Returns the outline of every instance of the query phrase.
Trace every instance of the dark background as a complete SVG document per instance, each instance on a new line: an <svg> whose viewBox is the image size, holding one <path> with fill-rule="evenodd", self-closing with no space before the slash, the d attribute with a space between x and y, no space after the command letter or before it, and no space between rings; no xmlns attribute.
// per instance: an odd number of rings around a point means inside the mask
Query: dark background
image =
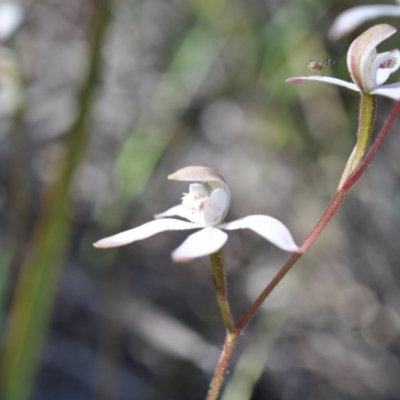
<svg viewBox="0 0 400 400"><path fill-rule="evenodd" d="M309 83L297 86L284 83L287 77L307 74L309 59L336 58L336 64L324 73L347 80L346 53L351 40L374 23L386 22L398 27L400 19L384 18L365 24L344 39L332 43L326 35L335 17L342 11L361 2L316 0L283 1L265 0L121 0L110 3L111 17L102 44L99 73L90 85L95 99L84 131L88 138L84 159L74 164L74 178L61 212L67 215L71 230L65 237L60 230L60 242L66 243L66 256L59 261L58 280L47 289L55 288L50 319L30 398L36 400L89 400L204 399L225 335L215 298L209 261L206 257L183 265L172 263L170 255L188 233L167 232L117 250L95 250L91 244L101 238L152 220L154 214L178 203L187 184L167 181L167 175L186 165L210 165L224 176L232 191L232 202L227 221L250 214L267 214L283 220L300 244L320 217L336 189L342 171L355 142L359 97L355 92L321 83ZM400 399L400 271L399 127L397 123L373 162L323 234L277 288L242 335L227 377L222 400L275 400ZM24 2L25 20L16 34L3 45L15 53L0 56L1 95L7 89L11 95L0 97L0 259L3 339L9 331L7 327L19 279L30 251L38 222L48 211L42 194L57 180L58 166L68 147L68 133L79 111L78 90L84 84L92 41L93 21L101 0L34 0ZM232 232L225 249L232 309L237 320L289 257L250 231ZM379 97L375 132L381 128L394 102ZM399 46L399 33L381 45L385 51ZM16 108L15 95L23 99L22 106Z"/></svg>

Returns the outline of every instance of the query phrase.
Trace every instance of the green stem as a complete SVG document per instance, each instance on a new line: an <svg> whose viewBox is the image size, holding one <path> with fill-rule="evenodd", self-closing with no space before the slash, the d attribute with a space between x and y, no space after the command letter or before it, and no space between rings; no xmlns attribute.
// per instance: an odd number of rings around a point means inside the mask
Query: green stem
<svg viewBox="0 0 400 400"><path fill-rule="evenodd" d="M359 120L356 145L346 165L340 181L339 188L346 182L348 178L360 165L368 149L370 142L375 118L376 106L376 100L375 96L369 94L361 93L359 116Z"/></svg>
<svg viewBox="0 0 400 400"><path fill-rule="evenodd" d="M375 118L376 106L376 97L372 95L368 94L361 94L360 107L359 118L359 122L357 136L357 146L355 154L354 161L356 168L360 163L366 153L369 145L372 133Z"/></svg>
<svg viewBox="0 0 400 400"><path fill-rule="evenodd" d="M395 105L389 117L381 131L376 138L367 155L363 161L362 165L356 170L353 173L345 183L343 187L343 191L348 191L358 180L365 171L371 162L373 158L379 149L390 130L397 118L400 113L400 100Z"/></svg>
<svg viewBox="0 0 400 400"><path fill-rule="evenodd" d="M2 357L0 366L1 380L4 387L4 395L0 398L8 400L22 400L28 398L33 380L39 353L43 342L50 317L57 280L63 262L70 225L65 209L68 204L68 193L76 170L85 153L88 139L88 123L93 104L93 96L101 60L101 51L110 13L111 0L103 0L98 3L94 16L93 36L90 50L88 71L79 95L78 114L71 129L67 135L68 140L67 153L60 166L61 173L59 179L47 187L43 196L42 213L35 228L29 255L21 269L11 307L2 350Z"/></svg>
<svg viewBox="0 0 400 400"><path fill-rule="evenodd" d="M220 250L210 256L212 267L214 284L216 289L217 301L224 323L227 329L229 334L235 334L236 332L235 323L234 323L228 299L228 294L226 282L226 277L224 261L223 252L222 248Z"/></svg>

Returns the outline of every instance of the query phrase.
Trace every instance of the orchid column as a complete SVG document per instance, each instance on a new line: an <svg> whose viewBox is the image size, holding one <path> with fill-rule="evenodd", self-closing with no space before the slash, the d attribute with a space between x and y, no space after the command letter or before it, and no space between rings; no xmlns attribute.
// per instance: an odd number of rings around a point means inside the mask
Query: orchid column
<svg viewBox="0 0 400 400"><path fill-rule="evenodd" d="M386 24L381 24L370 28L353 41L349 48L347 55L347 64L350 75L354 83L349 82L335 78L323 76L295 77L286 80L290 83L300 83L306 81L320 81L346 87L353 90L357 91L361 93L359 120L356 145L348 161L340 182L339 189L360 165L364 157L369 146L375 117L375 108L376 104L375 95L382 95L396 100L400 100L400 83L396 83L391 85L383 85L391 73L395 72L400 67L400 51L397 49L387 52L381 53L377 53L376 46L386 39L394 34L396 30L393 26Z"/></svg>

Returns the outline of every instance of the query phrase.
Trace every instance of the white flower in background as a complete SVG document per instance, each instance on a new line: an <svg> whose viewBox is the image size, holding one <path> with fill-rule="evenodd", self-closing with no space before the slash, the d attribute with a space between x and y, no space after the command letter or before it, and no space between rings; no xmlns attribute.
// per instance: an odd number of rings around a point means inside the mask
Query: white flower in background
<svg viewBox="0 0 400 400"><path fill-rule="evenodd" d="M137 241L142 240L161 232L166 231L200 229L200 231L190 235L172 254L172 259L177 262L186 262L195 258L212 254L221 249L229 236L223 230L234 230L247 228L252 230L283 250L291 252L300 252L299 248L295 243L288 229L277 219L264 215L252 215L227 223L222 223L227 213L230 202L230 191L222 176L211 168L200 166L189 166L181 169L168 177L169 179L183 181L197 181L202 183L194 183L189 186L189 192L184 194L181 204L173 207L162 213L155 215L156 219L138 227L101 240L93 244L98 248L107 248L121 246ZM183 221L179 219L167 218L173 216L181 217L189 221Z"/></svg>
<svg viewBox="0 0 400 400"><path fill-rule="evenodd" d="M0 46L0 116L9 115L13 113L21 105L21 84L19 68L17 58L12 50L2 46ZM10 1L0 1L0 42L7 40L18 28L22 22L23 18L23 10L20 4Z"/></svg>
<svg viewBox="0 0 400 400"><path fill-rule="evenodd" d="M15 32L15 31L20 25L22 21L23 17L23 11L21 5L15 2L9 1L0 2L0 41L4 41Z"/></svg>
<svg viewBox="0 0 400 400"><path fill-rule="evenodd" d="M319 81L333 84L345 87L366 94L381 95L396 100L400 100L400 82L387 85L383 85L391 74L399 68L400 64L400 51L397 49L382 53L377 53L376 46L386 39L394 34L396 30L393 26L386 24L379 24L367 30L352 42L347 53L347 64L350 75L354 83L335 78L324 76L316 76L292 77L287 79L286 82L291 83L301 83L305 81Z"/></svg>
<svg viewBox="0 0 400 400"><path fill-rule="evenodd" d="M400 17L400 5L376 4L374 5L366 5L354 7L347 10L340 14L335 20L329 32L330 38L334 40L341 38L349 33L365 22L380 17ZM400 0L396 1L400 4Z"/></svg>

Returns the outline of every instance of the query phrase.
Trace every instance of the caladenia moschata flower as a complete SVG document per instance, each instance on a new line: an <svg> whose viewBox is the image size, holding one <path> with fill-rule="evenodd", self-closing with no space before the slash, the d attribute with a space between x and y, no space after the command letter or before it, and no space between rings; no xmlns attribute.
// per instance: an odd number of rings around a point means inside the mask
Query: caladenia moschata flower
<svg viewBox="0 0 400 400"><path fill-rule="evenodd" d="M375 95L382 95L396 100L400 100L400 82L388 85L383 85L389 76L399 68L400 64L400 51L397 49L382 53L377 53L376 46L386 39L394 34L396 30L393 26L386 24L379 24L367 30L352 42L347 53L347 64L350 76L353 82L350 82L335 78L323 76L293 77L286 80L286 82L293 83L301 83L307 81L319 81L333 84L345 87L361 93L359 117L356 145L347 163L339 184L340 189L361 164L369 147L374 123L376 108L376 99Z"/></svg>
<svg viewBox="0 0 400 400"><path fill-rule="evenodd" d="M272 217L264 215L251 215L232 222L223 223L230 204L230 191L223 177L211 168L200 166L190 166L181 169L167 177L172 180L202 182L190 184L188 193L183 195L182 203L156 215L154 220L138 227L101 240L93 244L98 248L107 248L121 246L144 239L164 231L201 229L190 236L172 253L172 259L177 262L186 262L195 258L212 254L221 249L228 238L226 231L249 228L283 250L291 252L299 252L299 248L295 243L288 229L279 221ZM183 217L186 221L169 217Z"/></svg>
<svg viewBox="0 0 400 400"><path fill-rule="evenodd" d="M380 4L372 4L370 5L364 5L351 8L343 12L335 19L329 32L329 37L334 40L336 40L346 35L355 29L363 23L367 21L381 17L400 17L400 5ZM400 0L396 1L400 4Z"/></svg>
<svg viewBox="0 0 400 400"><path fill-rule="evenodd" d="M393 26L386 24L379 24L367 30L352 42L347 53L347 64L349 72L353 82L349 82L344 80L326 76L314 76L292 77L287 79L286 82L291 83L301 83L307 81L319 81L333 84L345 87L363 94L380 95L396 100L400 100L400 82L387 85L383 85L391 74L397 70L400 66L400 51L397 49L382 53L377 53L376 46L386 39L394 34L396 30Z"/></svg>

